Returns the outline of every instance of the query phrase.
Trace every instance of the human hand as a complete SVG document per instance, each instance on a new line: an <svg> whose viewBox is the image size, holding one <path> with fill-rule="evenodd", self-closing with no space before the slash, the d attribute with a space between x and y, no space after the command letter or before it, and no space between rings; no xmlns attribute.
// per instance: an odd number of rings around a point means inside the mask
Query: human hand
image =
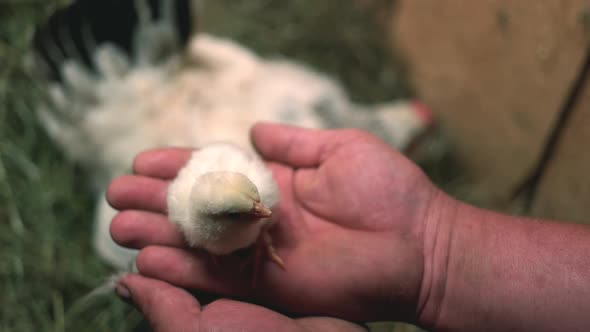
<svg viewBox="0 0 590 332"><path fill-rule="evenodd" d="M204 253L187 248L182 237L165 218L167 184L190 157L190 150L175 149L157 150L140 154L134 164L135 175L118 178L110 186L107 197L114 207L123 211L112 221L111 234L118 243L141 250L136 262L141 274L187 288L246 298L297 314L329 315L350 320L371 320L394 319L416 321L422 302L420 293L429 288L428 262L425 258L425 234L430 217L435 215L442 195L413 163L373 136L354 130L309 130L279 125L259 124L252 129L252 141L262 156L267 159L281 190L281 201L274 211L279 221L272 233L274 243L286 266L286 272L273 264L264 264L254 290L239 268L239 263L232 264L236 257L228 258L221 267L214 266Z"/></svg>
<svg viewBox="0 0 590 332"><path fill-rule="evenodd" d="M165 282L137 275L128 275L121 279L117 288L117 293L128 302L132 302L146 318L155 332L178 331L234 331L238 330L246 332L251 331L308 331L335 331L352 332L364 331L365 329L355 324L334 318L326 317L313 317L292 319L278 313L257 305L226 299L217 300L205 306L200 304L195 297L183 289L175 287Z"/></svg>

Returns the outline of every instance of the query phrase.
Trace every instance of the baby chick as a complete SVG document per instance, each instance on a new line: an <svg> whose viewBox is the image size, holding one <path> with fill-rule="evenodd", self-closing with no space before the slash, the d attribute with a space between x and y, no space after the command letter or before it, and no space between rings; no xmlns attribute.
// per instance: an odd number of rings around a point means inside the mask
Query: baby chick
<svg viewBox="0 0 590 332"><path fill-rule="evenodd" d="M180 171L169 187L167 196L168 216L171 222L177 225L190 246L201 248L214 255L227 255L239 249L245 248L257 243L263 248L270 259L283 268L284 264L272 245L268 231L275 221L270 210L278 201L279 196L278 189L271 172L257 155L229 143L215 143L194 152L189 161Z"/></svg>

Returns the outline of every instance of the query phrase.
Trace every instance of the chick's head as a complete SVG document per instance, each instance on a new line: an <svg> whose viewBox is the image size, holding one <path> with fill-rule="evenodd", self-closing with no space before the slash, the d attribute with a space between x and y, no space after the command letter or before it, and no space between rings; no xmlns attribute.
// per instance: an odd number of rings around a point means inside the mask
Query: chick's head
<svg viewBox="0 0 590 332"><path fill-rule="evenodd" d="M243 174L235 172L220 171L205 173L197 178L191 190L190 199L190 209L193 219L203 219L241 222L254 221L271 216L272 212L260 202L260 196L257 188L253 182Z"/></svg>

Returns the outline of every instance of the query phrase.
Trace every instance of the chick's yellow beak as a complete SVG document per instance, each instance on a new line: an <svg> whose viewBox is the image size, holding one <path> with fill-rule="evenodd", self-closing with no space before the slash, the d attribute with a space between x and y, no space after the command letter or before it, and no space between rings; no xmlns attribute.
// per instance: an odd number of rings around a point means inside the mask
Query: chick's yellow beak
<svg viewBox="0 0 590 332"><path fill-rule="evenodd" d="M264 206L262 203L258 202L254 202L253 207L251 211L252 215L253 215L260 218L267 218L272 216L272 211Z"/></svg>

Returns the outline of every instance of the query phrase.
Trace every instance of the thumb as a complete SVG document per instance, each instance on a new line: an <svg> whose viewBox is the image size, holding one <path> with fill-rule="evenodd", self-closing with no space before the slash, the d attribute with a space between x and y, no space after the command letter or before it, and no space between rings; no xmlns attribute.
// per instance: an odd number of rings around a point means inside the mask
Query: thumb
<svg viewBox="0 0 590 332"><path fill-rule="evenodd" d="M264 123L258 123L251 128L251 139L254 146L263 158L282 163L295 167L314 167L320 164L334 151L340 146L345 143L363 137L371 136L370 134L354 129L325 130L309 129L287 125Z"/></svg>
<svg viewBox="0 0 590 332"><path fill-rule="evenodd" d="M198 331L198 317L201 312L201 306L194 297L183 289L175 287L162 281L148 278L135 274L131 274L122 278L117 285L117 292L120 297L130 300L148 321L155 332L178 331Z"/></svg>

